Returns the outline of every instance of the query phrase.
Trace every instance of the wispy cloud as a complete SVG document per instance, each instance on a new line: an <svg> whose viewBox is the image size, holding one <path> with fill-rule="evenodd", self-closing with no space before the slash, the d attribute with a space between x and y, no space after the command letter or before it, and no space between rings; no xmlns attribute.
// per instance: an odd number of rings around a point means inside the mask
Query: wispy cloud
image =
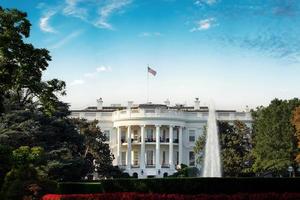
<svg viewBox="0 0 300 200"><path fill-rule="evenodd" d="M95 77L98 73L106 72L108 72L112 71L112 68L109 66L105 66L104 65L97 67L95 70L95 71L83 74L85 75L83 76L87 78L91 78Z"/></svg>
<svg viewBox="0 0 300 200"><path fill-rule="evenodd" d="M207 5L212 5L218 2L216 1L218 0L197 0L193 3L198 6Z"/></svg>
<svg viewBox="0 0 300 200"><path fill-rule="evenodd" d="M216 18L209 18L201 20L196 23L197 25L197 26L191 29L190 32L200 31L207 30L216 25L217 24L214 24L216 20L214 19Z"/></svg>
<svg viewBox="0 0 300 200"><path fill-rule="evenodd" d="M86 20L88 14L88 10L85 8L76 6L83 0L66 0L66 5L63 9L63 14L65 15L77 17L83 20Z"/></svg>
<svg viewBox="0 0 300 200"><path fill-rule="evenodd" d="M98 10L99 17L95 24L94 25L100 28L106 29L110 29L112 30L113 28L112 23L111 25L108 21L109 17L115 13L115 12L120 11L126 6L130 4L133 1L129 0L110 0L102 7Z"/></svg>
<svg viewBox="0 0 300 200"><path fill-rule="evenodd" d="M57 7L54 7L55 12L49 12L45 15L41 17L40 24L41 29L46 32L54 32L54 29L50 26L48 22L51 17L55 14L61 14L66 16L75 17L98 28L113 30L114 29L113 25L109 21L110 17L117 13L121 13L125 11L126 6L132 3L133 0L108 0L104 1L96 0L65 0L63 4ZM44 9L46 10L50 8L44 3L40 3L38 6L39 9Z"/></svg>
<svg viewBox="0 0 300 200"><path fill-rule="evenodd" d="M81 85L85 83L85 81L81 79L78 79L73 81L69 84L72 86L79 85Z"/></svg>
<svg viewBox="0 0 300 200"><path fill-rule="evenodd" d="M159 32L144 32L142 33L141 33L137 36L142 37L158 37L163 35Z"/></svg>
<svg viewBox="0 0 300 200"><path fill-rule="evenodd" d="M97 68L96 67L96 72L107 72L112 70L110 66L101 66Z"/></svg>
<svg viewBox="0 0 300 200"><path fill-rule="evenodd" d="M63 46L69 42L73 39L79 36L83 31L82 30L79 30L75 31L66 36L59 41L49 47L49 49L55 49L59 48Z"/></svg>
<svg viewBox="0 0 300 200"><path fill-rule="evenodd" d="M39 25L40 29L44 32L55 33L56 31L49 23L50 20L52 16L56 14L56 12L54 11L49 11L45 13L40 19Z"/></svg>

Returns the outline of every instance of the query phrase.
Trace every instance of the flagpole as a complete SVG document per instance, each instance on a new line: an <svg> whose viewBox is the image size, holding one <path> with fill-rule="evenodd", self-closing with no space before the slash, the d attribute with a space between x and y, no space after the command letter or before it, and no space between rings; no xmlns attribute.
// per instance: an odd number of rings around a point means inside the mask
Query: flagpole
<svg viewBox="0 0 300 200"><path fill-rule="evenodd" d="M148 69L149 65L148 64L147 71L147 102L146 102L148 105L149 101L149 74Z"/></svg>

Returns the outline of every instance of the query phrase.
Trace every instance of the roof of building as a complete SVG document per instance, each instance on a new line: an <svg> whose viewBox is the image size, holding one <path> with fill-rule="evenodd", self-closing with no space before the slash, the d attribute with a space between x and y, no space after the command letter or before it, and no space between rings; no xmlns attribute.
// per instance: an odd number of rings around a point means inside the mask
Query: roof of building
<svg viewBox="0 0 300 200"><path fill-rule="evenodd" d="M173 106L168 106L164 104L154 104L150 103L152 104L144 104L134 105L130 108L132 109L136 109L140 108L145 109L158 109L156 108L162 109L177 110L181 110L187 112L208 112L209 110L210 109L206 106L201 106L199 109L195 110L196 109L192 106L179 105ZM79 109L71 110L71 112L114 112L114 111L127 109L127 107L125 106L115 105L113 106L103 106L102 109L97 109L97 106L90 106L84 109ZM216 110L216 112L236 112L236 110Z"/></svg>

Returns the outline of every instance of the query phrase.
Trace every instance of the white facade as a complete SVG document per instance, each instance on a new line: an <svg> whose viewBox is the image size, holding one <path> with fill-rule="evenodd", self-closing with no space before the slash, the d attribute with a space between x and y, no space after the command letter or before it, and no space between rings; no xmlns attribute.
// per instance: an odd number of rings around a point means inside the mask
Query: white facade
<svg viewBox="0 0 300 200"><path fill-rule="evenodd" d="M98 120L102 131L109 137L108 141L112 152L115 158L112 164L117 165L131 175L138 175L139 178L145 178L149 176L162 177L165 175L170 175L176 172L176 165L183 163L189 166L195 166L195 157L193 151L194 144L198 137L203 133L208 117L208 107L200 107L200 103L197 98L194 106L190 107L180 105L174 106L170 106L167 100L166 105L156 104L146 104L134 105L130 101L126 107L115 105L108 107L103 106L103 101L99 98L97 107L92 107L82 110L73 110L70 117L75 117L84 118L88 120ZM217 120L230 121L238 120L243 121L250 127L252 120L250 112L239 112L232 110L217 110L216 113Z"/></svg>

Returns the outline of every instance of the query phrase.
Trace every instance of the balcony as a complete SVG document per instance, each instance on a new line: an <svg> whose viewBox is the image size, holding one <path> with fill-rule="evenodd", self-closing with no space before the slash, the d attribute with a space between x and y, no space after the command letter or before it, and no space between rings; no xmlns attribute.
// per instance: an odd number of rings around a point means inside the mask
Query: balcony
<svg viewBox="0 0 300 200"><path fill-rule="evenodd" d="M153 164L148 164L147 163L146 168L155 168L155 165Z"/></svg>
<svg viewBox="0 0 300 200"><path fill-rule="evenodd" d="M185 121L190 119L193 120L197 119L198 120L206 121L208 117L207 113L197 112L185 112L178 110L157 109L140 109L136 110L127 110L115 111L112 116L113 120L113 121L117 121L131 119L152 118L167 118L173 120L181 120Z"/></svg>
<svg viewBox="0 0 300 200"><path fill-rule="evenodd" d="M140 168L140 165L138 164L135 164L131 165L131 168Z"/></svg>
<svg viewBox="0 0 300 200"><path fill-rule="evenodd" d="M161 168L170 168L170 165L165 163L161 165Z"/></svg>
<svg viewBox="0 0 300 200"><path fill-rule="evenodd" d="M156 138L147 138L146 137L145 142L156 142Z"/></svg>
<svg viewBox="0 0 300 200"><path fill-rule="evenodd" d="M141 138L132 138L131 141L132 144L140 144L141 142ZM145 138L145 143L156 143L156 138ZM170 141L169 138L160 138L160 143L164 143L169 144ZM127 140L126 138L122 138L121 140L121 144L127 144ZM179 139L175 138L174 140L173 138L173 143L177 144L179 143Z"/></svg>

